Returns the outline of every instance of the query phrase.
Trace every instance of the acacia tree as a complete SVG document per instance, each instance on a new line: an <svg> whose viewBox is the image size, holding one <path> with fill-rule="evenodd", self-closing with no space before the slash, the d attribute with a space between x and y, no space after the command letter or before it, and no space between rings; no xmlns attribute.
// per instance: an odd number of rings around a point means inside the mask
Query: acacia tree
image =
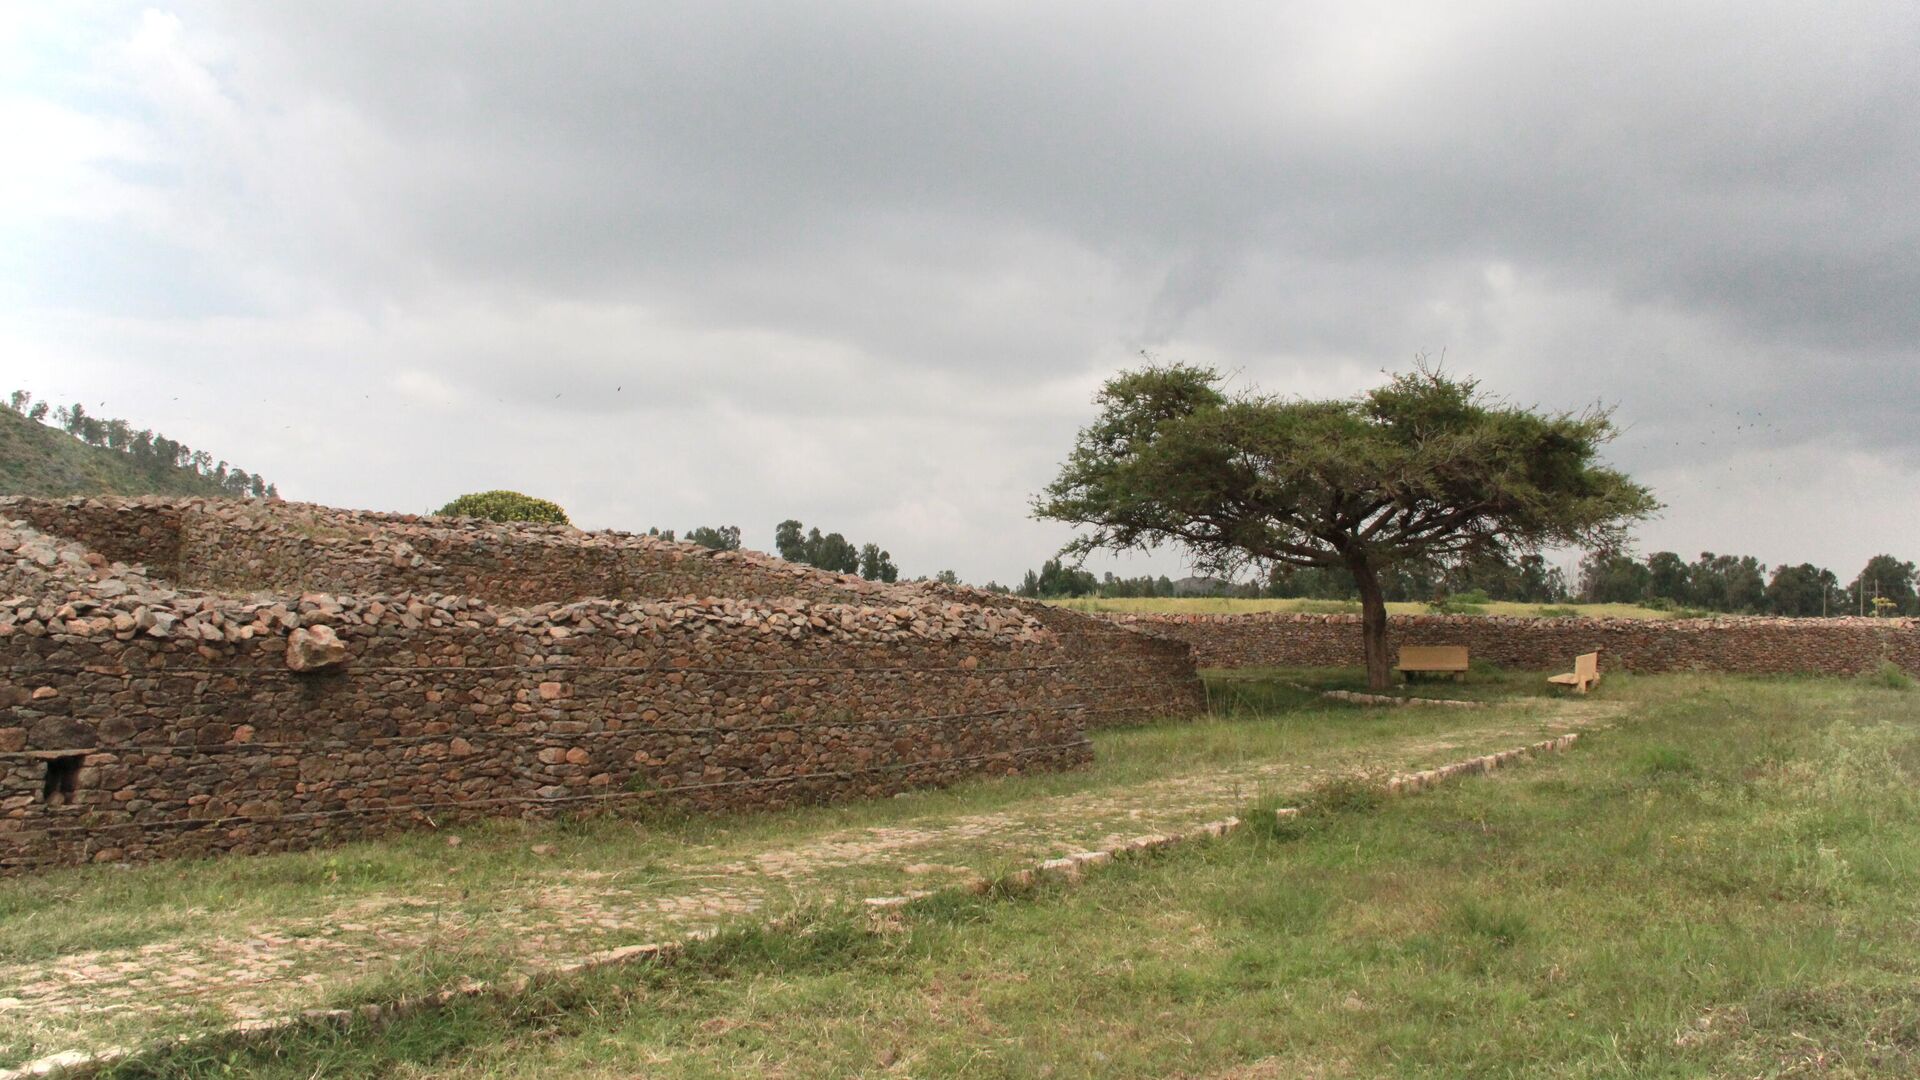
<svg viewBox="0 0 1920 1080"><path fill-rule="evenodd" d="M1101 414L1081 432L1059 475L1034 502L1035 515L1082 527L1063 553L1081 557L1096 550L1180 548L1201 571L1231 577L1250 566L1268 572L1285 567L1339 568L1352 575L1363 606L1364 651L1369 686L1386 687L1391 678L1381 573L1397 565L1485 556L1511 557L1553 545L1618 546L1628 525L1659 508L1649 491L1598 462L1598 449L1616 433L1606 410L1545 414L1489 399L1472 379L1457 379L1423 363L1358 398L1320 401L1289 399L1249 391L1228 395L1214 369L1181 365L1147 367L1111 379L1096 398Z"/></svg>

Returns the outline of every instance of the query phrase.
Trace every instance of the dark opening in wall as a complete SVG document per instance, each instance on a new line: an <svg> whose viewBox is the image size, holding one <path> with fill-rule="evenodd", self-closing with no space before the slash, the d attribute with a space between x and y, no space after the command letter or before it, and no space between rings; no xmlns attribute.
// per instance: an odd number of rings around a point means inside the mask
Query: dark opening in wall
<svg viewBox="0 0 1920 1080"><path fill-rule="evenodd" d="M73 800L84 755L68 755L46 759L46 772L42 793L43 801L49 804L71 804Z"/></svg>

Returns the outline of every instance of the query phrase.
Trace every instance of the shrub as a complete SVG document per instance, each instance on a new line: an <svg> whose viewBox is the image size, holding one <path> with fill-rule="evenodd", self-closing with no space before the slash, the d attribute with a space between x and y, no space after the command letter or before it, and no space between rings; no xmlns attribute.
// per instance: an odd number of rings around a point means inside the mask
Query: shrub
<svg viewBox="0 0 1920 1080"><path fill-rule="evenodd" d="M1901 691L1911 690L1915 684L1915 680L1899 666L1890 660L1882 660L1878 666L1861 673L1860 678L1866 685Z"/></svg>
<svg viewBox="0 0 1920 1080"><path fill-rule="evenodd" d="M1303 811L1314 814L1365 813L1377 810L1385 802L1385 795L1378 784L1362 777L1336 776L1319 781L1308 792L1301 805Z"/></svg>
<svg viewBox="0 0 1920 1080"><path fill-rule="evenodd" d="M1542 618L1558 618L1577 617L1581 614L1578 609L1566 606L1540 606L1535 613Z"/></svg>
<svg viewBox="0 0 1920 1080"><path fill-rule="evenodd" d="M441 516L467 516L502 522L532 522L567 525L571 523L563 509L549 501L506 490L495 490L486 492L467 494L453 500L436 512Z"/></svg>
<svg viewBox="0 0 1920 1080"><path fill-rule="evenodd" d="M1658 746L1643 749L1637 756L1636 764L1643 775L1656 778L1666 776L1688 776L1697 773L1698 769L1691 754L1684 749L1676 747Z"/></svg>

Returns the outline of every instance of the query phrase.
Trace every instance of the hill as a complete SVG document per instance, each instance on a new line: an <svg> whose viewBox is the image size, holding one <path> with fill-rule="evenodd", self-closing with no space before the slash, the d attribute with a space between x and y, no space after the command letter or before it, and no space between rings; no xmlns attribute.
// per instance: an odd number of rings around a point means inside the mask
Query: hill
<svg viewBox="0 0 1920 1080"><path fill-rule="evenodd" d="M191 469L151 459L145 460L109 448L90 445L61 430L36 422L8 408L0 408L0 493L52 497L72 495L141 495L220 496L229 494L215 478Z"/></svg>

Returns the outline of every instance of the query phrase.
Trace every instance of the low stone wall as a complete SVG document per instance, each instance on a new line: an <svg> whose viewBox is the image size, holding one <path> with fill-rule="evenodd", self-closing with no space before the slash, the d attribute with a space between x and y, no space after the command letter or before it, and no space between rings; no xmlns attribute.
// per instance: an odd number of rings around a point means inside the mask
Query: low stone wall
<svg viewBox="0 0 1920 1080"><path fill-rule="evenodd" d="M1794 619L1731 617L1693 620L1553 619L1437 615L1390 618L1390 645L1464 645L1473 659L1519 669L1570 670L1574 656L1599 649L1603 669L1648 672L1693 671L1762 674L1807 673L1850 676L1888 661L1920 674L1920 630L1913 619ZM1188 642L1200 667L1303 666L1359 666L1363 661L1359 615L1242 614L1238 615L1108 615L1115 623Z"/></svg>
<svg viewBox="0 0 1920 1080"><path fill-rule="evenodd" d="M587 532L569 527L340 510L323 506L251 500L191 499L54 500L0 497L0 519L23 517L43 531L76 538L113 559L137 563L147 551L162 555L148 564L178 585L227 593L383 595L405 592L479 597L498 605L530 605L596 598L642 600L692 597L782 599L918 610L988 609L1005 621L1039 620L1056 633L1074 684L1083 687L1088 726L1107 726L1200 712L1206 699L1191 658L1180 641L1138 632L1038 602L927 582L885 584L823 571L751 551L725 552L618 531Z"/></svg>
<svg viewBox="0 0 1920 1080"><path fill-rule="evenodd" d="M1155 632L1155 628L1116 625L1046 604L996 597L1008 610L1029 615L1054 632L1072 680L1083 688L1079 696L1086 704L1085 721L1089 728L1113 727L1162 719L1197 716L1207 710L1206 690L1198 676L1196 658L1187 641Z"/></svg>
<svg viewBox="0 0 1920 1080"><path fill-rule="evenodd" d="M973 776L1077 766L1090 758L1086 726L1197 712L1205 702L1187 644L1016 599L927 584L887 586L798 567L754 553L724 553L621 534L367 514L263 502L0 499L0 869L222 851L278 850L479 815L533 816L660 802L699 808L764 807L881 794ZM486 598L424 588L425 583L485 587ZM634 595L651 589L684 591L678 599Z"/></svg>
<svg viewBox="0 0 1920 1080"><path fill-rule="evenodd" d="M311 595L289 604L167 594L123 570L87 582L67 549L48 571L64 573L67 601L0 608L7 664L0 738L0 867L296 847L421 823L492 814L531 816L642 801L710 807L763 807L889 792L971 776L1067 767L1089 759L1077 686L1065 678L1053 634L1031 620L990 630L981 611L949 616L819 604L589 602L532 609L496 609L478 600L406 595L369 599ZM290 634L329 626L347 648L345 663L303 674L287 666ZM83 587L132 578L127 592L102 597Z"/></svg>

